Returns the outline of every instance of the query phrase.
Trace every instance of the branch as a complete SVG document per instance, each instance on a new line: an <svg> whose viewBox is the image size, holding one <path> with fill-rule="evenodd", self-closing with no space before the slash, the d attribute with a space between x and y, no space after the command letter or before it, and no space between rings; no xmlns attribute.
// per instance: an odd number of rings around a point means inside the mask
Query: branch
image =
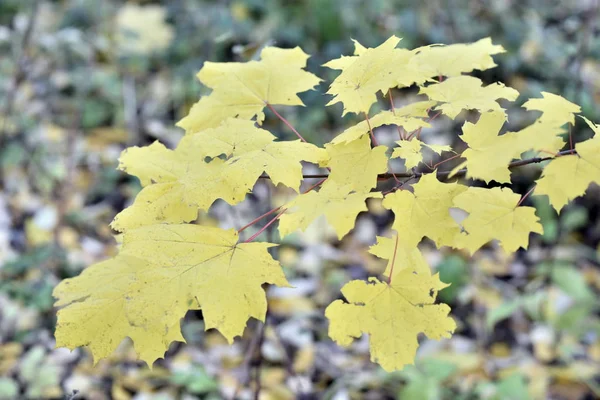
<svg viewBox="0 0 600 400"><path fill-rule="evenodd" d="M551 160L557 157L574 154L578 153L573 150L565 150L556 154L556 157L535 157L523 160L515 161L508 165L509 168L514 168L546 161ZM378 175L378 180L382 180L391 179L395 177L402 178L419 177L426 174L422 172L391 172ZM303 179L316 178L328 178L329 174L304 174ZM438 177L445 178L452 172L450 171L444 171L438 172ZM463 176L467 171L466 169L461 169L453 176ZM261 175L259 179L270 179L269 175Z"/></svg>

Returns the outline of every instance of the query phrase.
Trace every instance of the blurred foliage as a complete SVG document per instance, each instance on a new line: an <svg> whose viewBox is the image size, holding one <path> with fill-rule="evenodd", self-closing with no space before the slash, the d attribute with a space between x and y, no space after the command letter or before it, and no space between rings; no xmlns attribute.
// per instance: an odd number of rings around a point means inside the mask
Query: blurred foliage
<svg viewBox="0 0 600 400"><path fill-rule="evenodd" d="M325 108L327 97L322 95L335 73L319 65L330 59L352 52L352 38L372 47L393 34L403 38L401 45L409 48L432 43L470 42L488 36L508 50L496 58L499 67L480 74L485 81L502 81L531 98L543 91L558 93L581 105L587 118L600 122L600 24L597 0L428 0L235 0L229 1L1 0L0 9L0 223L0 398L187 399L230 397L238 386L239 398L251 398L258 356L249 352L260 325L251 323L243 338L230 347L215 332L204 332L201 312L190 313L182 325L188 345L174 345L165 359L149 371L134 360L130 343L124 343L112 359L94 366L86 350L54 349L52 334L54 323L51 292L57 282L114 253L117 245L107 224L139 192L140 184L115 170L120 151L127 145L145 145L157 139L172 147L183 133L173 125L205 91L193 77L205 61L246 61L254 58L264 45L300 46L311 55L309 69L325 79L319 90L301 95L308 107L281 111L308 140L321 145L357 119L351 116L341 119L341 106ZM422 250L450 287L440 293L441 300L450 304L460 329L451 341L423 343L416 366L388 375L369 362L366 337L348 349L337 348L327 337L323 310L349 279L360 279L384 267L382 261L365 254L373 233L384 234L391 217L374 201L370 214L360 217L353 235L337 244L329 227L319 222L305 233L291 236L277 252L296 291L270 291L269 319L260 350L262 399L304 398L345 399L587 399L600 398L600 272L596 249L600 238L600 191L596 188L557 215L545 199L532 198L546 232L533 240L530 251L508 258L491 247L472 258L446 249L438 251L425 244ZM268 209L285 201L287 194L262 182L253 195L235 209L218 203L205 218L236 229ZM454 140L458 127L439 122L422 135L435 135L442 141ZM531 165L512 177L523 194L540 169ZM282 138L293 139L293 135L268 113L265 127ZM577 142L591 135L579 122L572 133ZM394 95L401 104L414 93L398 90ZM514 124L527 124L528 116L515 114Z"/></svg>

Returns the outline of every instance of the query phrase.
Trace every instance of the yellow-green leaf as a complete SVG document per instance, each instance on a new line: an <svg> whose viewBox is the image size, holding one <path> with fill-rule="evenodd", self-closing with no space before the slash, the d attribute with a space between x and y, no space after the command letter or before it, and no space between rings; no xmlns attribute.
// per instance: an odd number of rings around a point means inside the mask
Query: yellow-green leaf
<svg viewBox="0 0 600 400"><path fill-rule="evenodd" d="M449 337L456 328L456 323L449 317L450 307L445 304L434 304L438 291L448 286L440 281L438 274L432 276L428 267L421 264L400 269L390 285L371 277L368 282L356 280L348 283L341 290L347 301L337 300L330 304L325 311L325 315L329 320L329 336L340 345L347 346L364 333L368 334L372 361L380 364L385 371L401 370L406 364L413 364L418 346L417 336L423 332L428 338L437 340Z"/></svg>
<svg viewBox="0 0 600 400"><path fill-rule="evenodd" d="M199 80L214 91L211 94L202 98L177 125L185 129L187 133L193 133L206 129L216 127L224 120L230 117L238 117L244 119L250 119L256 116L258 124L262 122L264 118L263 110L266 104L277 105L304 105L297 94L314 88L320 81L318 77L304 70L309 56L298 47L291 49L282 49L274 47L266 47L261 51L261 61L250 61L245 63L233 62L222 63L206 62L198 74Z"/></svg>
<svg viewBox="0 0 600 400"><path fill-rule="evenodd" d="M378 146L374 148L369 147L371 142L369 136L364 136L353 141L326 145L326 149L330 159L327 165L332 169L328 179L335 182L341 186L347 185L353 189L360 192L364 192L369 190L377 185L377 174L386 173L388 160L385 154L387 150L387 146Z"/></svg>
<svg viewBox="0 0 600 400"><path fill-rule="evenodd" d="M447 145L429 145L415 138L414 139L395 141L400 146L394 149L391 158L401 158L405 160L405 167L409 169L413 168L423 161L422 147L426 147L439 154L444 151L451 151L451 147Z"/></svg>
<svg viewBox="0 0 600 400"><path fill-rule="evenodd" d="M543 169L541 178L537 182L534 192L537 195L547 195L552 206L559 212L567 203L575 198L583 195L592 182L600 185L600 135L575 145L576 154L562 156L554 159Z"/></svg>
<svg viewBox="0 0 600 400"><path fill-rule="evenodd" d="M519 247L528 248L530 232L542 234L543 230L538 218L535 214L535 208L531 207L517 206L521 196L508 188L497 188L488 189L477 187L469 187L467 191L460 194L454 198L454 205L470 213L462 223L465 233L458 238L455 247L464 248L472 253L491 240L498 240L502 248L509 253L515 252Z"/></svg>
<svg viewBox="0 0 600 400"><path fill-rule="evenodd" d="M419 270L425 270L429 266L417 246L408 246L394 235L392 238L377 236L377 243L369 248L370 253L380 258L389 260L383 275L388 278L392 272L393 265L393 278L403 269L408 268L415 268Z"/></svg>
<svg viewBox="0 0 600 400"><path fill-rule="evenodd" d="M534 110L541 111L542 113L540 120L544 122L551 122L561 126L567 123L574 124L575 122L575 114L581 112L581 108L577 105L565 99L561 96L546 92L541 92L542 98L529 99L523 106L526 110Z"/></svg>
<svg viewBox="0 0 600 400"><path fill-rule="evenodd" d="M130 337L140 358L150 365L163 355L172 341L184 341L180 329L180 321L189 309L202 309L206 329L217 328L231 343L235 336L242 335L248 319L252 317L264 321L267 305L263 284L267 283L283 286L289 286L279 265L266 250L275 245L268 243L239 243L236 231L193 225L162 225L144 226L125 233L121 252L115 258L90 266L80 276L62 281L55 289L53 294L57 299L56 306L63 307L59 310L56 332L57 346L71 348L85 346L91 349L95 362L110 355L124 338Z"/></svg>
<svg viewBox="0 0 600 400"><path fill-rule="evenodd" d="M466 122L463 126L461 139L470 146L461 155L467 160L455 168L451 173L450 178L459 170L465 167L467 168L466 178L484 179L487 183L493 180L502 183L510 183L510 174L509 165L512 160L520 155L521 151L517 145L517 133L512 133L497 135L506 121L506 114L502 111L494 111L481 114L476 124Z"/></svg>
<svg viewBox="0 0 600 400"><path fill-rule="evenodd" d="M336 182L328 179L318 192L313 191L300 195L284 206L288 210L280 217L279 230L282 237L287 235L298 229L304 230L317 218L323 215L334 229L339 239L346 235L354 226L355 219L360 212L367 211L366 198L382 198L381 193L354 192L350 186L341 186Z"/></svg>
<svg viewBox="0 0 600 400"><path fill-rule="evenodd" d="M453 119L463 110L478 110L482 112L489 111L504 111L496 101L498 99L505 99L513 101L517 98L519 94L515 89L505 86L501 83L494 83L484 87L480 79L469 76L454 76L440 83L432 84L426 87L421 88L420 93L427 95L430 99L444 103L436 107L449 117Z"/></svg>
<svg viewBox="0 0 600 400"><path fill-rule="evenodd" d="M436 45L421 47L414 50L416 54L411 61L414 64L429 77L448 76L457 76L475 70L485 70L495 67L496 65L491 56L497 54L505 52L505 49L500 45L494 45L489 37L478 40L477 42L466 44Z"/></svg>
<svg viewBox="0 0 600 400"><path fill-rule="evenodd" d="M412 131L424 127L430 127L430 124L421 117L428 117L428 110L437 103L433 101L421 101L413 103L392 111L383 111L370 118L369 122L365 120L347 129L332 140L331 143L335 144L343 142L349 142L360 138L370 133L369 124L370 123L372 129L385 125L395 125L403 127L407 131Z"/></svg>
<svg viewBox="0 0 600 400"><path fill-rule="evenodd" d="M361 113L368 113L372 104L377 101L376 94L381 91L385 93L389 89L400 85L405 86L410 86L416 81L425 81L420 71L409 63L414 52L404 49L395 49L400 39L393 36L376 48L362 48L354 56L346 57L328 62L323 66L342 70L341 74L333 81L327 93L335 96L327 105L343 102L344 107L343 116L348 112Z"/></svg>
<svg viewBox="0 0 600 400"><path fill-rule="evenodd" d="M392 228L397 232L400 240L407 246L416 246L425 235L435 242L437 246L452 245L460 230L459 226L450 215L449 210L453 205L453 201L456 196L465 191L468 187L454 183L443 183L438 180L434 173L422 176L417 184L413 186L414 194L407 190L402 190L386 195L382 203L384 207L393 211L395 218Z"/></svg>

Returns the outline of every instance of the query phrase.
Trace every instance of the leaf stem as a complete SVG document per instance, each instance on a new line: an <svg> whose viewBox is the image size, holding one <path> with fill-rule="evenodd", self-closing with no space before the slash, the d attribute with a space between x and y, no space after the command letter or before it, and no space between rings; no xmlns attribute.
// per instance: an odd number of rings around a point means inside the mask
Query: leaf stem
<svg viewBox="0 0 600 400"><path fill-rule="evenodd" d="M395 107L393 97L391 91L391 89L388 89L388 95L391 107L392 112L394 116L396 115L395 112ZM402 132L402 128L401 127L397 125L398 135L399 133L400 140L405 140L405 138Z"/></svg>
<svg viewBox="0 0 600 400"><path fill-rule="evenodd" d="M452 160L456 158L461 157L462 154L457 154L453 156L443 160L437 163L430 167L433 171L434 170L440 165L448 161Z"/></svg>
<svg viewBox="0 0 600 400"><path fill-rule="evenodd" d="M307 142L299 132L281 115L275 110L271 104L267 103L265 103L268 108L285 124L294 132L301 141L306 143Z"/></svg>
<svg viewBox="0 0 600 400"><path fill-rule="evenodd" d="M392 278L396 256L398 245L398 234L397 232L396 237L394 251L390 269L390 272L388 278L388 285L391 285L392 281Z"/></svg>
<svg viewBox="0 0 600 400"><path fill-rule="evenodd" d="M241 228L237 231L239 233L238 234L242 232L249 227L253 225L259 221L263 218L274 213L278 211L281 207L277 207L277 208L272 209L269 211L256 218L252 221Z"/></svg>
<svg viewBox="0 0 600 400"><path fill-rule="evenodd" d="M282 214L288 209L282 209L277 215L256 233L246 240L243 242L246 243L251 242L263 232L271 225L282 216Z"/></svg>
<svg viewBox="0 0 600 400"><path fill-rule="evenodd" d="M263 214L244 226L238 230L238 234L240 233L249 227L253 225L265 217L274 213L281 209L281 206L273 209ZM323 183L327 178L328 177L325 177L301 193L304 194L310 191ZM265 178L269 178L268 176Z"/></svg>
<svg viewBox="0 0 600 400"><path fill-rule="evenodd" d="M369 128L370 134L372 141L373 145L377 146L379 145L374 135L373 130L371 125L370 120L367 113L365 111L364 113L365 117Z"/></svg>
<svg viewBox="0 0 600 400"><path fill-rule="evenodd" d="M517 204L515 208L520 206L528 196L532 193L536 186L535 184L527 193L523 195Z"/></svg>

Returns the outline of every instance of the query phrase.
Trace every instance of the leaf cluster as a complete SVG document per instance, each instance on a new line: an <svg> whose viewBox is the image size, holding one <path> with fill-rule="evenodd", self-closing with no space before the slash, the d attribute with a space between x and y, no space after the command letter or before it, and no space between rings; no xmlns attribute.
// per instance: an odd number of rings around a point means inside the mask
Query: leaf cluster
<svg viewBox="0 0 600 400"><path fill-rule="evenodd" d="M326 93L334 96L329 104L343 103L343 113L359 113L365 120L349 128L321 148L308 143L294 128L299 140L279 141L261 126L267 107L292 127L273 107L304 105L297 94L314 88L321 80L305 69L308 56L300 49L264 48L260 60L243 63L205 63L197 78L213 91L199 100L178 124L187 134L172 151L157 141L150 146L129 148L121 155L119 169L139 178L143 188L132 205L117 215L110 226L122 234L122 248L116 257L89 267L81 276L63 281L54 292L59 307L56 345L72 348L87 345L97 360L108 356L125 337L132 338L139 357L150 364L162 356L172 341L184 341L178 324L188 310L202 308L207 328L216 328L230 341L242 333L250 317L264 321L267 305L263 284L289 286L278 262L267 252L272 243L251 243L262 231L241 243L236 231L188 223L220 198L232 206L243 200L263 175L299 193L290 202L266 214L273 216L267 226L278 220L280 237L308 227L316 218L324 216L340 240L352 230L358 213L368 210L367 199L382 199L382 205L395 215L391 237L379 237L369 252L388 261L386 271L365 281L355 280L342 287L343 300L336 300L325 310L331 338L343 346L366 333L370 335L371 359L390 372L414 362L420 332L433 339L448 337L457 329L448 305L436 303L437 292L447 286L430 269L417 246L427 237L438 247L446 246L474 253L494 240L508 254L528 247L530 234L544 232L533 207L521 205L526 198L512 191L509 165L528 156L553 155L530 193L547 197L558 212L573 198L583 195L591 182L600 183L600 134L576 144L564 153L566 125L573 124L580 107L550 92L524 103L524 109L538 112L537 120L517 132L507 129L507 114L499 101L515 101L520 93L500 83L486 84L467 73L495 67L492 56L505 51L488 38L469 44L426 46L411 50L396 47L401 40L393 36L376 48L367 48L355 41L355 54L330 61L324 66L341 71ZM439 115L455 120L467 109L480 114L476 122L464 122L460 138L468 148L459 154L450 146L425 142L419 135ZM371 116L372 105L393 88L417 86L423 98L412 104L390 109ZM465 173L467 178L505 185L492 188L469 186L467 182L447 182L437 175L437 166L454 157L464 160L445 176ZM312 163L327 170L327 177L301 194L303 163ZM399 136L392 149L378 143L373 130L384 125L397 125ZM409 181L400 181L389 168L391 158L403 161ZM377 189L379 176L390 172L397 184L386 193ZM425 160L429 158L455 152L451 157L429 166ZM427 166L429 173L417 173L415 167ZM600 127L585 119L596 135ZM460 210L465 218L457 218L454 210Z"/></svg>

